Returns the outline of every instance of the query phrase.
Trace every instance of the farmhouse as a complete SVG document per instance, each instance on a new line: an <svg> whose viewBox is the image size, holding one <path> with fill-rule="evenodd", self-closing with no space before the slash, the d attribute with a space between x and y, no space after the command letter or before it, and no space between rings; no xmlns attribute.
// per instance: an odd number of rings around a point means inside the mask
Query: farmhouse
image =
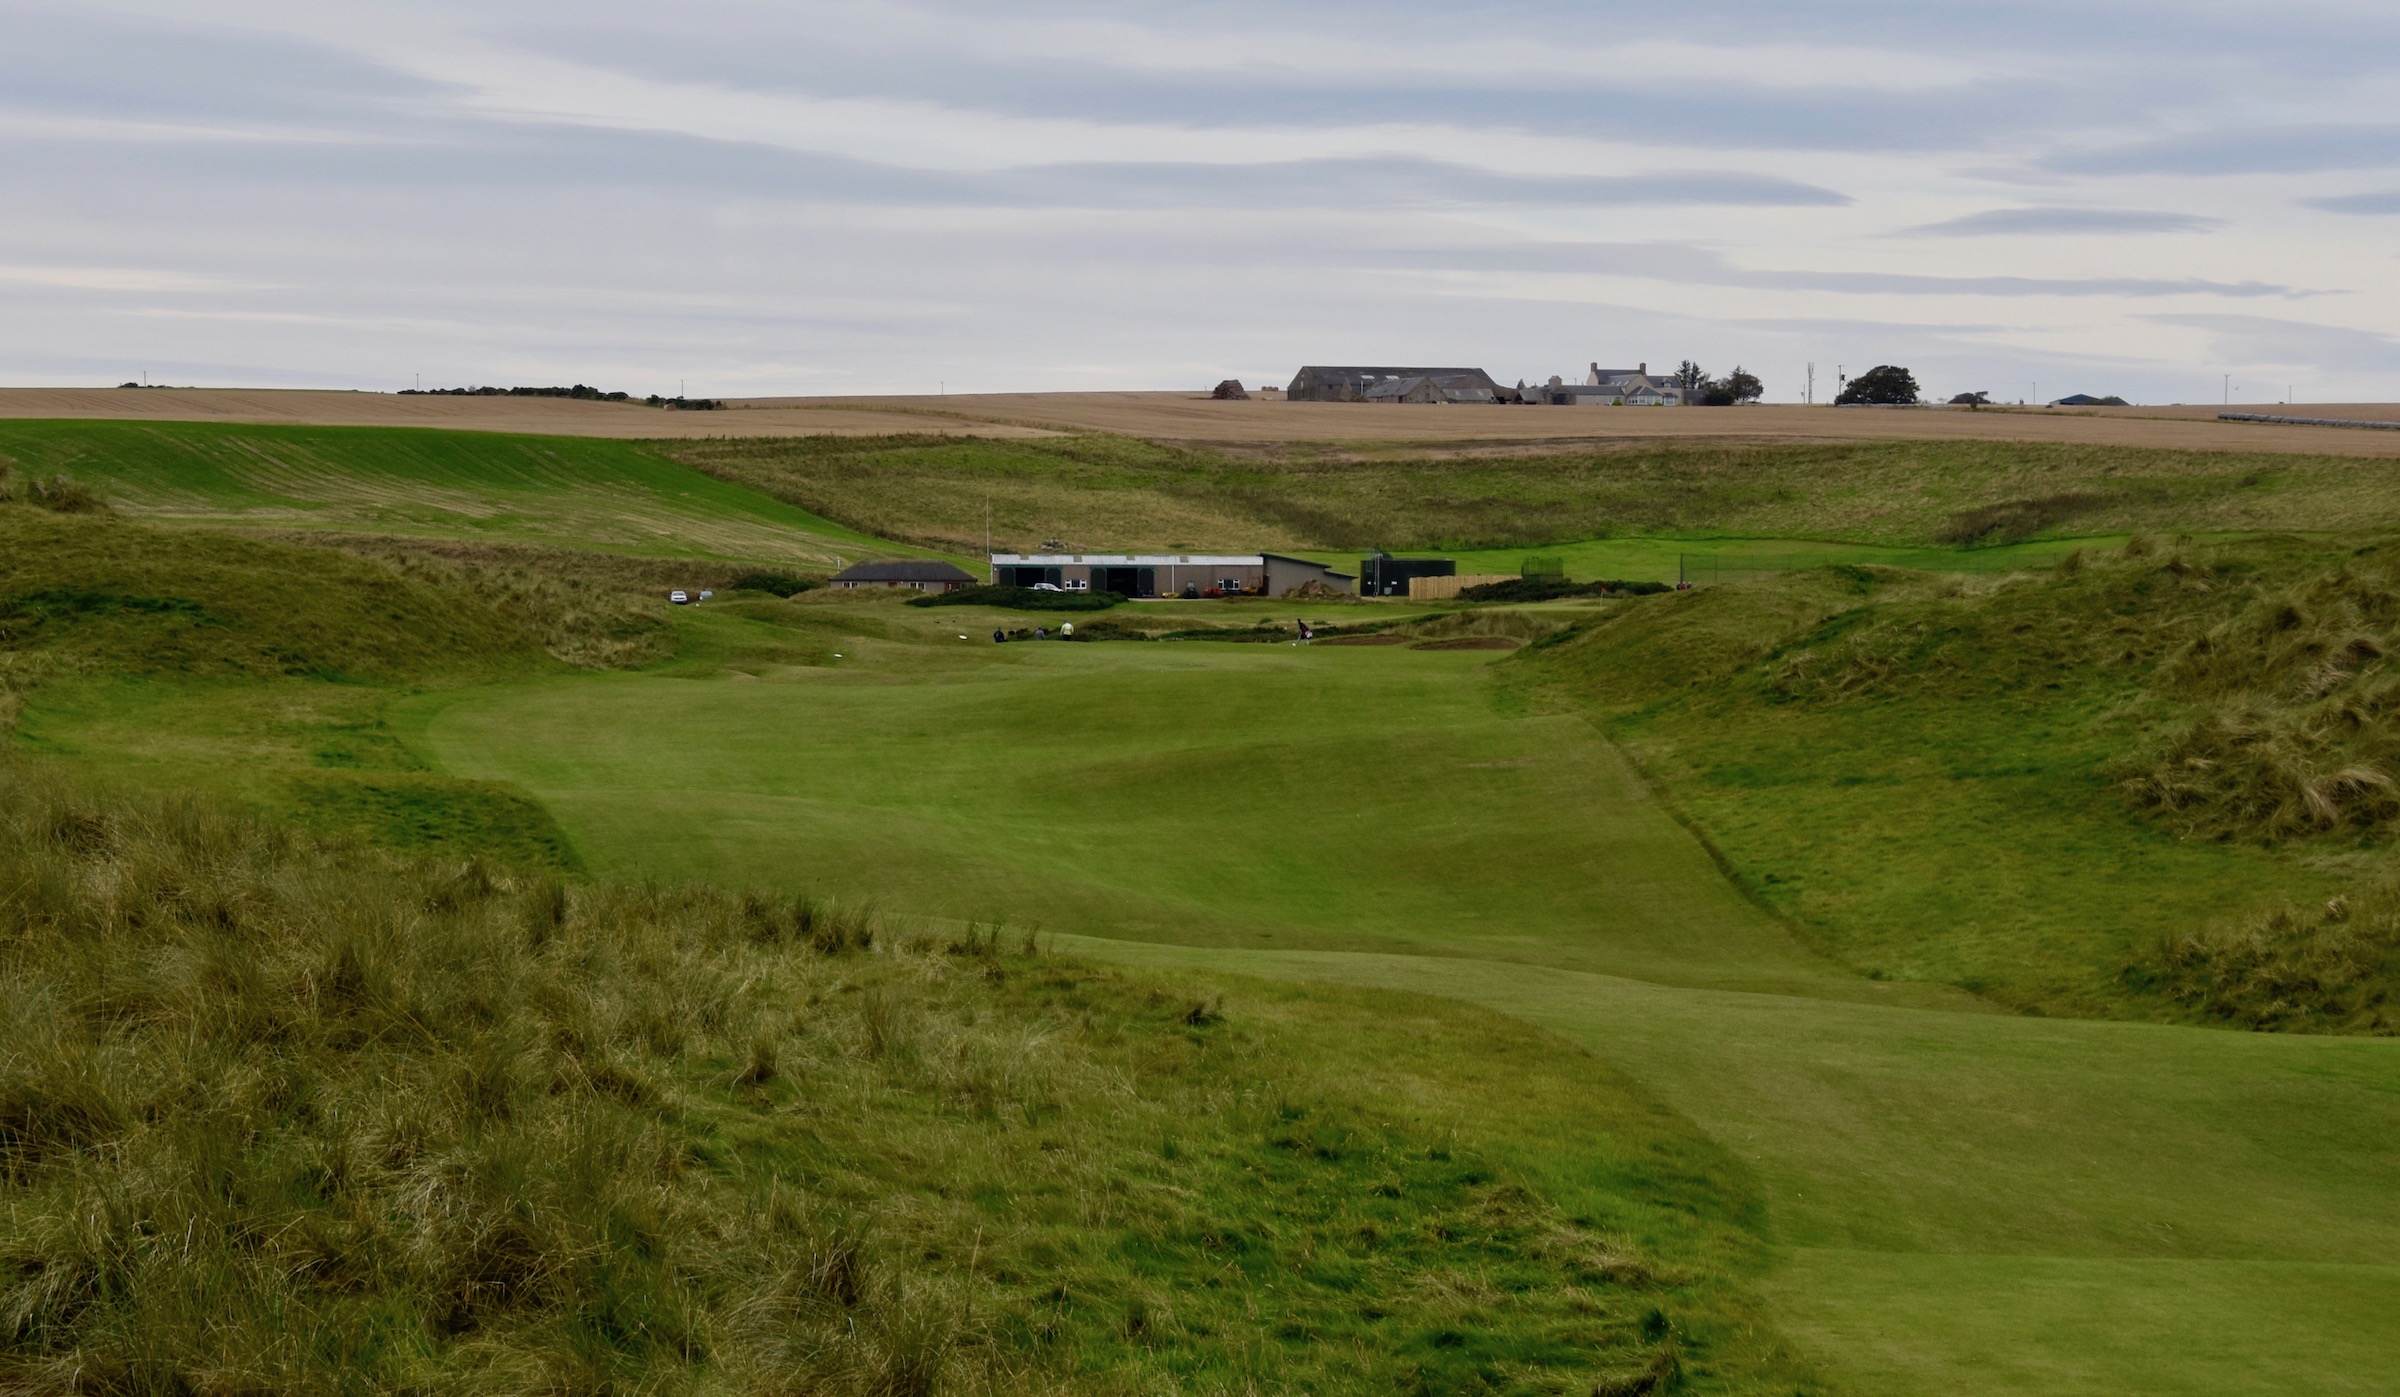
<svg viewBox="0 0 2400 1397"><path fill-rule="evenodd" d="M919 560L861 562L845 569L832 578L830 585L837 588L886 587L907 588L923 592L947 592L974 584L977 579L961 568L947 562Z"/></svg>
<svg viewBox="0 0 2400 1397"><path fill-rule="evenodd" d="M1480 368L1310 366L1301 368L1286 391L1287 401L1370 402L1494 403L1502 400L1505 391Z"/></svg>
<svg viewBox="0 0 2400 1397"><path fill-rule="evenodd" d="M1355 578L1307 560L1272 554L1232 555L1117 555L993 553L990 560L994 581L1001 585L1057 588L1068 591L1107 591L1130 597L1197 597L1204 594L1280 596L1312 584L1343 594L1355 591Z"/></svg>

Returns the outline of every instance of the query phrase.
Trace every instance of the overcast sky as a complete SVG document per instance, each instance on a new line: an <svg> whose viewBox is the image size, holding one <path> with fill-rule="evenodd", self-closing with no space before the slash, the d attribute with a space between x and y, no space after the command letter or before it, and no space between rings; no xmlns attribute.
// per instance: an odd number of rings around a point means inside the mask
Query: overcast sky
<svg viewBox="0 0 2400 1397"><path fill-rule="evenodd" d="M1882 361L1910 365L1930 393L1984 389L2005 400L2085 391L2155 401L2270 400L2400 400L2400 5L2191 1L1961 4L1914 0L1611 7L1561 3L1142 3L511 0L0 0L0 382L365 387L556 383L713 395L1207 386L1226 376L1281 382L1302 362L1479 364L1507 382L1643 361L1751 368L1779 401Z"/></svg>

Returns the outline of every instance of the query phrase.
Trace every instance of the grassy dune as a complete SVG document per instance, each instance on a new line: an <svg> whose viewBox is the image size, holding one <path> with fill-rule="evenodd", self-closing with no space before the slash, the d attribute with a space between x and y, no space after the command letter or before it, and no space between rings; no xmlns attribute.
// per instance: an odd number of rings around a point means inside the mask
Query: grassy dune
<svg viewBox="0 0 2400 1397"><path fill-rule="evenodd" d="M1593 707L1716 841L1750 894L1806 925L1815 943L1874 977L1960 984L2010 1006L2077 1014L2154 1016L2196 1011L2243 1023L2392 1029L2394 937L2382 915L2394 820L2395 691L2383 654L2400 640L2389 542L2340 545L2267 540L2183 548L2139 544L2042 573L1970 582L1858 570L1673 596L1592 623L1519 667L1537 694Z"/></svg>
<svg viewBox="0 0 2400 1397"><path fill-rule="evenodd" d="M1313 1391L1651 1389L1667 1378L1735 1391L1793 1373L1728 1275L1758 1264L1740 1171L1637 1090L1530 1031L1435 1000L1138 980L1001 944L991 929L929 935L827 904L509 878L478 864L416 865L322 850L198 804L119 801L0 765L0 914L8 982L0 1019L0 1379L16 1390L951 1392L1303 1385Z"/></svg>

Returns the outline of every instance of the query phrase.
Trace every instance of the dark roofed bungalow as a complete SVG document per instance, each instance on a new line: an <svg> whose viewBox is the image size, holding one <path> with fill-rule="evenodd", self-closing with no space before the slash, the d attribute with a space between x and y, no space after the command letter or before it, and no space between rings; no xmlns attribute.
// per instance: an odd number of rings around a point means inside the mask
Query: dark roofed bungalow
<svg viewBox="0 0 2400 1397"><path fill-rule="evenodd" d="M935 560L864 561L845 569L830 580L836 588L884 587L907 588L925 592L946 592L977 584L978 578L952 563Z"/></svg>

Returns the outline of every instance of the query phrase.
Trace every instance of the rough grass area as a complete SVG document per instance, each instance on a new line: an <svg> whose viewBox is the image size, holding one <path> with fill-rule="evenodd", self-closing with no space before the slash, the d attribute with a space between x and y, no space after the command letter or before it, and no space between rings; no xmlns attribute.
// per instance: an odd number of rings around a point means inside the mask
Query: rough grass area
<svg viewBox="0 0 2400 1397"><path fill-rule="evenodd" d="M35 476L19 476L6 461L0 461L0 504L22 504L59 513L73 514L105 512L106 507L98 492L66 475L56 474L46 478Z"/></svg>
<svg viewBox="0 0 2400 1397"><path fill-rule="evenodd" d="M2163 938L2130 961L2124 975L2129 986L2191 1006L2213 1018L2250 1028L2400 1035L2400 1010L2393 1001L2400 986L2400 885L2386 878L2354 896L2337 895L2311 907L2280 905L2242 920Z"/></svg>
<svg viewBox="0 0 2400 1397"><path fill-rule="evenodd" d="M0 505L0 650L134 672L232 676L301 674L344 681L386 680L445 672L495 672L541 662L540 640L528 626L468 592L446 590L377 564L330 551L149 527L114 518L62 515Z"/></svg>
<svg viewBox="0 0 2400 1397"><path fill-rule="evenodd" d="M2170 547L2139 540L2111 554L2077 555L2046 572L1974 580L1845 567L1753 586L1712 588L1620 607L1528 657L1532 675L1612 714L1608 720L1713 840L1753 896L1791 917L1825 948L1871 976L1949 981L2015 1007L2088 1014L2202 1014L2288 1028L2357 1024L2385 963L2372 955L2331 976L2348 987L2304 1012L2228 1010L2224 965L2281 962L2256 948L2293 925L2277 907L2318 904L2383 864L2399 755L2381 656L2400 625L2384 544L2337 546L2278 541ZM2240 931L2205 932L2231 917Z"/></svg>
<svg viewBox="0 0 2400 1397"><path fill-rule="evenodd" d="M2400 680L2386 657L2400 641L2400 551L2381 545L2358 548L2331 566L2281 586L2254 589L2238 611L2191 639L2162 671L2160 688L2198 710L2152 751L2127 764L2127 786L2135 799L2189 834L2221 838L2294 839L2340 832L2382 837L2400 816Z"/></svg>
<svg viewBox="0 0 2400 1397"><path fill-rule="evenodd" d="M1097 436L1010 442L927 437L717 440L658 444L672 458L870 533L963 553L980 550L987 502L994 538L1005 547L1059 538L1078 551L1526 547L1636 534L1761 537L1908 546L2008 543L2058 532L2316 530L2400 524L2400 496L2384 467L2348 458L2174 452L2024 443L1927 442L1654 446L1488 455L1381 453L1369 460L1323 456L1303 448L1238 454Z"/></svg>
<svg viewBox="0 0 2400 1397"><path fill-rule="evenodd" d="M1555 1040L1466 1010L1391 996L1249 987L1198 993L1046 956L980 928L908 932L854 907L651 887L574 887L472 861L431 864L325 850L194 801L127 802L11 765L0 768L0 1376L11 1390L204 1392L567 1391L878 1393L1212 1391L1792 1391L1799 1375L1729 1274L1757 1264L1753 1201L1733 1168L1664 1112ZM1556 1151L1578 1160L1574 1185L1524 1162Z"/></svg>

